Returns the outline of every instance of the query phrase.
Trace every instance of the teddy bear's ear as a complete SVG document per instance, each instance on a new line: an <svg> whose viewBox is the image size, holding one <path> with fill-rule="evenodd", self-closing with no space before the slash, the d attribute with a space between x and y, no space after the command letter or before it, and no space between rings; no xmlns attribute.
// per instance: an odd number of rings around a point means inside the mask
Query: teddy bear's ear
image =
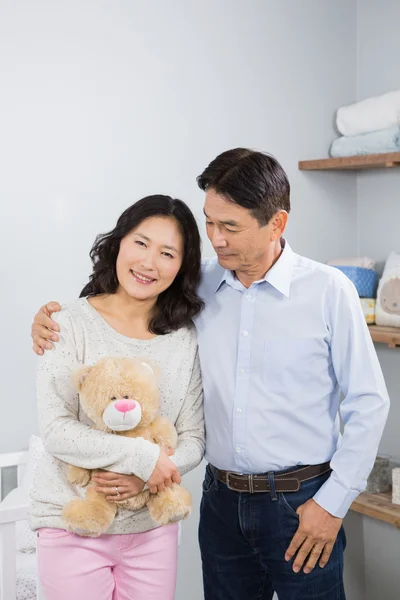
<svg viewBox="0 0 400 600"><path fill-rule="evenodd" d="M92 370L93 366L92 366L87 365L82 367L73 373L72 377L75 384L76 388L80 391L86 378L91 370Z"/></svg>
<svg viewBox="0 0 400 600"><path fill-rule="evenodd" d="M152 367L146 362L145 361L141 361L141 365L145 367L152 375L154 375L154 371Z"/></svg>

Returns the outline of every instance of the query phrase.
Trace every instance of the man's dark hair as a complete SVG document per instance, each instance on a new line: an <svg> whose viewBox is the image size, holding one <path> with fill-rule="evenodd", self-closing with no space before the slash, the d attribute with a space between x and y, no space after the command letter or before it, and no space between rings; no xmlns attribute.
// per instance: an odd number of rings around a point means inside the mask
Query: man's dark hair
<svg viewBox="0 0 400 600"><path fill-rule="evenodd" d="M285 171L276 159L269 154L242 148L236 148L222 153L214 159L197 179L198 186L204 191L210 188L227 199L250 210L261 226L265 226L280 209L290 212L290 185Z"/></svg>
<svg viewBox="0 0 400 600"><path fill-rule="evenodd" d="M125 210L118 220L115 228L111 232L97 236L90 253L93 269L89 281L80 293L80 297L93 296L104 293L111 294L116 292L119 284L117 276L116 265L121 240L147 218L158 216L173 218L179 226L184 242L184 248L181 268L171 285L159 295L149 325L149 330L153 333L162 335L191 324L193 318L203 309L203 302L196 292L201 278L201 239L195 218L189 207L183 201L164 195L154 195L143 198Z"/></svg>

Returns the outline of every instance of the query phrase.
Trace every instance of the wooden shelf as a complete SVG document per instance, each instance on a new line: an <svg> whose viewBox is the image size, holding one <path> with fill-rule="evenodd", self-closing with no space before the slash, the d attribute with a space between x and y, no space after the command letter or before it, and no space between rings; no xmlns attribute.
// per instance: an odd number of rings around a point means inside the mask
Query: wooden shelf
<svg viewBox="0 0 400 600"><path fill-rule="evenodd" d="M391 492L376 494L369 494L364 492L352 503L351 510L364 515L383 521L400 528L400 505L391 504Z"/></svg>
<svg viewBox="0 0 400 600"><path fill-rule="evenodd" d="M400 328L385 327L381 326L374 325L370 325L369 328L372 339L374 342L378 342L386 344L391 348L395 348L396 346L400 346Z"/></svg>
<svg viewBox="0 0 400 600"><path fill-rule="evenodd" d="M304 161L300 161L298 166L300 170L345 170L366 169L383 168L400 167L400 152L395 152L393 153L375 154L360 156L353 156L338 158L330 158Z"/></svg>

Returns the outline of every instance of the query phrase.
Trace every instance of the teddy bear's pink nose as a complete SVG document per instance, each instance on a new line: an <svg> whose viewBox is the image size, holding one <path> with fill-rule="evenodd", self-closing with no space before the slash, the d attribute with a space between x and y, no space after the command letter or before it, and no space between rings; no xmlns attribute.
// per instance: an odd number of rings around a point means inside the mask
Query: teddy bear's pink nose
<svg viewBox="0 0 400 600"><path fill-rule="evenodd" d="M119 411L125 413L130 412L130 411L135 409L136 407L136 403L134 400L130 400L122 399L124 400L119 400L114 403L115 408Z"/></svg>

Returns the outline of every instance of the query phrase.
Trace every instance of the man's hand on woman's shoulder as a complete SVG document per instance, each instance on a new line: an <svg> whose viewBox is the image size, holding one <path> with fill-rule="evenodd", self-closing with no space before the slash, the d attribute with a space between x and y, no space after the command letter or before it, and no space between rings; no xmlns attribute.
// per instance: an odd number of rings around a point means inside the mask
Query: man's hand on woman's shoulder
<svg viewBox="0 0 400 600"><path fill-rule="evenodd" d="M33 349L36 354L43 355L45 350L52 350L52 342L60 341L58 335L55 333L59 331L59 326L51 318L52 314L61 310L61 306L58 302L52 301L41 307L39 311L35 315L31 330L31 335L33 342Z"/></svg>

